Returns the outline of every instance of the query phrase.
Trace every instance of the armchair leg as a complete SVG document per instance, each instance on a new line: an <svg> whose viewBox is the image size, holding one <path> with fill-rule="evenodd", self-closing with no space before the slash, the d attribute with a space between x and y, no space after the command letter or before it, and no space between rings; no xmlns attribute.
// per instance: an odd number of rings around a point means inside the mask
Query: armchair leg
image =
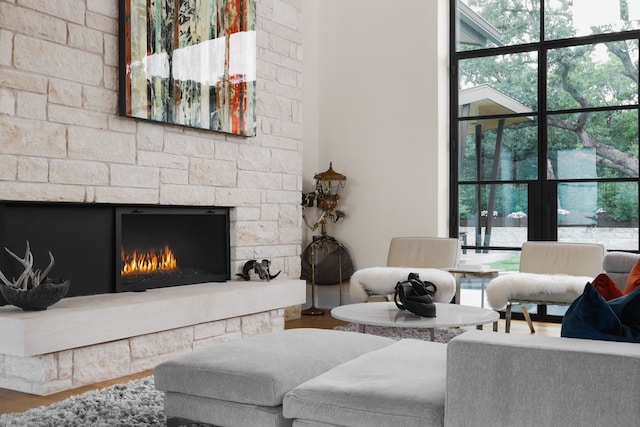
<svg viewBox="0 0 640 427"><path fill-rule="evenodd" d="M511 313L512 306L511 302L509 302L506 307L505 316L505 333L510 333Z"/></svg>
<svg viewBox="0 0 640 427"><path fill-rule="evenodd" d="M523 314L526 320L529 327L531 333L534 334L535 332L535 330L532 321L528 312L524 304L521 304L520 306Z"/></svg>

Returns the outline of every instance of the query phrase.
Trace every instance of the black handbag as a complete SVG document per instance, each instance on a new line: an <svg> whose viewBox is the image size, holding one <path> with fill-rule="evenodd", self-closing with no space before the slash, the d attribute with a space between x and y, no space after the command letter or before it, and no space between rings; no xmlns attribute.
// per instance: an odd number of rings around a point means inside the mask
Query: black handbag
<svg viewBox="0 0 640 427"><path fill-rule="evenodd" d="M394 301L397 307L401 310L407 310L423 317L436 317L436 307L432 297L438 289L434 283L420 280L418 274L414 273L410 273L407 280L402 282L398 282L395 287Z"/></svg>

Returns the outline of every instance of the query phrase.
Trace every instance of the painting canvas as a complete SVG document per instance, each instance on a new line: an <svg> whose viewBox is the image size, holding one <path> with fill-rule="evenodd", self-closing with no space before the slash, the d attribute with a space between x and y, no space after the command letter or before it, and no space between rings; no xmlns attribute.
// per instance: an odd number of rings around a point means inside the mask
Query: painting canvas
<svg viewBox="0 0 640 427"><path fill-rule="evenodd" d="M256 0L120 0L120 86L120 113L125 116L246 136L256 136L255 100L256 96Z"/></svg>

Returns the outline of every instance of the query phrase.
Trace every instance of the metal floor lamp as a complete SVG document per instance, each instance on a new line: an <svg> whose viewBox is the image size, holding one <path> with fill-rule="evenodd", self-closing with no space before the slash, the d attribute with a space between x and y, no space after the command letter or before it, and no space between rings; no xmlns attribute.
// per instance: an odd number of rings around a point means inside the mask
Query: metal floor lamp
<svg viewBox="0 0 640 427"><path fill-rule="evenodd" d="M334 238L327 235L326 228L327 217L335 222L345 216L344 212L336 209L339 199L339 193L345 186L346 176L334 171L330 162L329 170L315 175L316 184L313 192L303 194L302 201L302 216L309 230L316 231L319 226L321 230L320 236L314 236L309 246L310 254L311 280L311 306L301 312L306 315L323 315L325 311L315 306L317 252L324 249L328 254L330 248L337 244L338 248L339 282L339 304L342 305L342 255L344 251L344 246ZM308 223L305 211L309 207L316 207L323 212L311 227Z"/></svg>

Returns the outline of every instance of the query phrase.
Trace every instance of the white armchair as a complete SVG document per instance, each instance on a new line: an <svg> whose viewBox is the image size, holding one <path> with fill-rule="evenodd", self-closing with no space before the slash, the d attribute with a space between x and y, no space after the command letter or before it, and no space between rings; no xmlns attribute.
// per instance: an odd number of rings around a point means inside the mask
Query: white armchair
<svg viewBox="0 0 640 427"><path fill-rule="evenodd" d="M518 273L501 275L491 280L488 285L486 291L488 304L496 311L506 307L505 314L505 332L510 332L511 310L513 304L519 304L532 334L535 332L533 325L525 304L569 305L581 295L587 282L592 280L603 271L604 246L599 244L581 243L544 242L537 241L523 243Z"/></svg>
<svg viewBox="0 0 640 427"><path fill-rule="evenodd" d="M456 285L454 276L450 273L441 269L457 267L461 249L459 240L454 238L418 237L396 237L391 240L387 260L387 265L383 267L371 267L358 270L351 276L349 286L350 296L353 301L360 302L365 302L374 296L387 296L394 293L396 282L407 280L409 272L419 273L420 279L432 282L436 285L438 290L434 296L434 302L450 302L454 295Z"/></svg>

